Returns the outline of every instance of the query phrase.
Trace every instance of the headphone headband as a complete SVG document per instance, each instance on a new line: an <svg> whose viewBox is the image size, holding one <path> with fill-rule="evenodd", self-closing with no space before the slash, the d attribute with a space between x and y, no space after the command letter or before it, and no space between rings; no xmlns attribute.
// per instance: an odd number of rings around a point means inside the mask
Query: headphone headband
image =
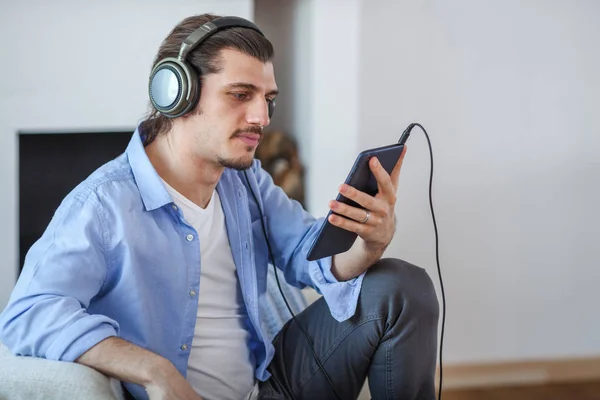
<svg viewBox="0 0 600 400"><path fill-rule="evenodd" d="M183 61L191 51L204 41L219 31L235 27L240 27L254 30L264 36L261 30L253 23L245 19L238 17L229 16L227 17L221 17L204 24L190 34L182 43L178 58Z"/></svg>

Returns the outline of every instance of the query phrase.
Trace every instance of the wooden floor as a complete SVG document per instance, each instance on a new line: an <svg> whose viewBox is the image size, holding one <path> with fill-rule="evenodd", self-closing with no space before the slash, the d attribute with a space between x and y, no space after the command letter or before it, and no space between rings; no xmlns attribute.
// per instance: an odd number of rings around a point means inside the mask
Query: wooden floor
<svg viewBox="0 0 600 400"><path fill-rule="evenodd" d="M591 382L587 383L566 384L542 386L524 386L508 388L507 387L492 389L494 388L462 390L445 390L442 396L442 400L600 400L600 382Z"/></svg>

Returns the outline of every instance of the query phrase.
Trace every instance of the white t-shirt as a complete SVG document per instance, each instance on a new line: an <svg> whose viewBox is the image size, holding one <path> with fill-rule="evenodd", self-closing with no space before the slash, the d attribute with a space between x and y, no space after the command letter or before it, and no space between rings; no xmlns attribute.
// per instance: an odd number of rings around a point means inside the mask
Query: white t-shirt
<svg viewBox="0 0 600 400"><path fill-rule="evenodd" d="M176 191L163 181L174 202L181 210L186 221L197 231L200 243L201 265L200 289L198 295L198 309L193 341L188 363L187 379L198 394L205 400L235 400L256 398L257 388L254 377L254 367L251 362L248 343L249 333L243 326L247 316L240 290L239 282L226 231L224 215L216 189L207 207L203 209Z"/></svg>

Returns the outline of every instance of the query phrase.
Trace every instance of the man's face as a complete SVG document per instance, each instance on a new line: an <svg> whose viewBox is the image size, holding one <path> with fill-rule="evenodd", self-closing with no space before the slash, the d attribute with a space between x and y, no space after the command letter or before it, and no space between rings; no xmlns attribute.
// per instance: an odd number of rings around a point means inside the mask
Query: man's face
<svg viewBox="0 0 600 400"><path fill-rule="evenodd" d="M277 92L272 62L266 63L235 50L226 49L221 52L222 62L222 70L218 73L206 75L202 81L201 95L196 113L189 117L189 122L197 130L194 139L194 152L205 160L228 168L243 169L251 166L256 148L262 138L262 129L270 123L268 112L268 101L274 99Z"/></svg>

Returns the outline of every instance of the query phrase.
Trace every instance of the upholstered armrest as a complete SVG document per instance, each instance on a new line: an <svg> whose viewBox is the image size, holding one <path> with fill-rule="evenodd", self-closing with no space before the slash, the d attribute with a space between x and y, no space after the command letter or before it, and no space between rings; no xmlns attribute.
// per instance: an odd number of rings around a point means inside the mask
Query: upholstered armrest
<svg viewBox="0 0 600 400"><path fill-rule="evenodd" d="M119 380L111 379L95 370L79 364L67 362L53 361L40 358L26 357L18 357L11 354L7 347L0 343L0 400L59 400L69 399L96 400L120 400L124 399Z"/></svg>

